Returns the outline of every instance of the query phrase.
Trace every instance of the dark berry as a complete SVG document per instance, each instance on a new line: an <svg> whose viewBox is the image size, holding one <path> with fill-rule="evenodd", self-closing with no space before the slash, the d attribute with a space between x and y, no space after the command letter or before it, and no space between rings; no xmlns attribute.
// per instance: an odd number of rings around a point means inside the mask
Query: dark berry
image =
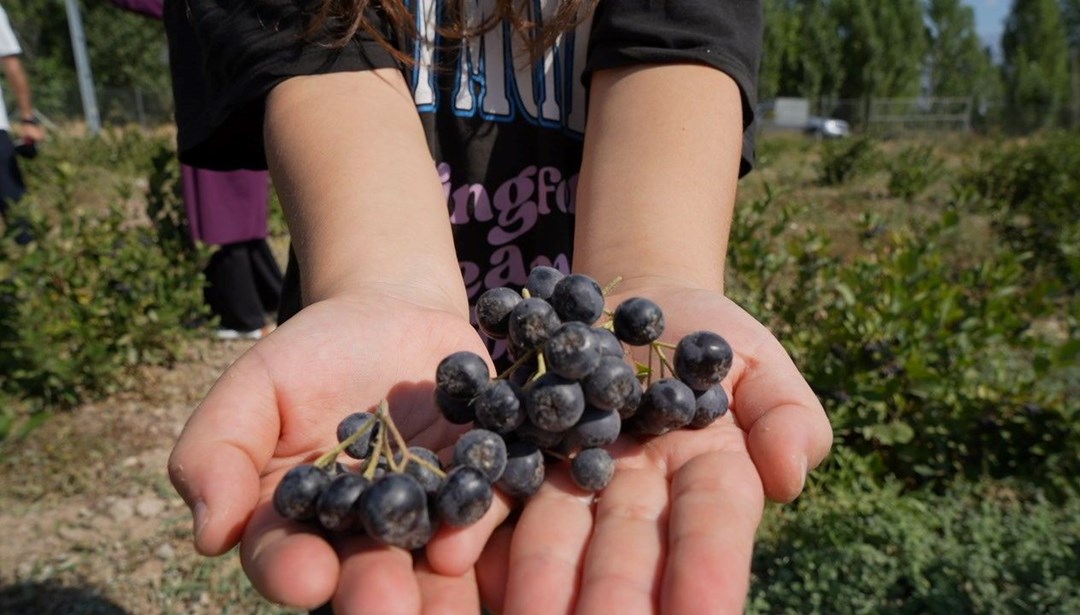
<svg viewBox="0 0 1080 615"><path fill-rule="evenodd" d="M725 390L719 385L715 385L705 391L696 394L696 401L694 417L686 427L693 429L701 429L711 424L726 413L729 408L729 398Z"/></svg>
<svg viewBox="0 0 1080 615"><path fill-rule="evenodd" d="M453 527L463 527L478 521L489 509L493 499L493 490L492 483L482 471L468 466L457 466L448 473L442 486L435 495L434 502L435 509L442 521Z"/></svg>
<svg viewBox="0 0 1080 615"><path fill-rule="evenodd" d="M315 518L317 513L317 502L320 495L331 483L331 479L326 471L312 464L301 464L290 469L284 476L276 488L273 497L273 504L276 511L285 518L301 521Z"/></svg>
<svg viewBox="0 0 1080 615"><path fill-rule="evenodd" d="M601 448L588 448L577 453L571 462L570 474L574 483L583 490L595 492L604 489L610 482L614 474L615 468L614 461L608 452Z"/></svg>
<svg viewBox="0 0 1080 615"><path fill-rule="evenodd" d="M647 298L635 297L623 301L616 307L613 317L614 333L619 340L625 343L636 346L642 346L658 339L664 331L665 323L662 310L657 304Z"/></svg>
<svg viewBox="0 0 1080 615"><path fill-rule="evenodd" d="M504 471L507 461L507 452L505 443L501 436L491 431L484 429L473 429L462 434L455 445L453 453L453 465L472 467L483 472L490 482L496 482Z"/></svg>
<svg viewBox="0 0 1080 615"><path fill-rule="evenodd" d="M491 378L490 371L483 358L476 354L468 351L458 351L444 358L437 367L436 374L436 387L444 391L449 397L456 399L471 399Z"/></svg>
<svg viewBox="0 0 1080 615"><path fill-rule="evenodd" d="M525 498L538 491L544 480L545 474L545 467L543 454L536 444L521 440L511 442L507 446L508 461L502 476L497 483L497 487L507 495L517 498Z"/></svg>
<svg viewBox="0 0 1080 615"><path fill-rule="evenodd" d="M524 441L533 444L542 449L551 449L558 445L563 437L563 431L550 431L539 427L527 420L515 430L514 435Z"/></svg>
<svg viewBox="0 0 1080 615"><path fill-rule="evenodd" d="M390 473L374 481L362 494L359 501L360 518L367 534L381 543L411 550L424 546L432 536L432 524L428 509L427 496L423 488L415 478L406 474Z"/></svg>
<svg viewBox="0 0 1080 615"><path fill-rule="evenodd" d="M550 337L544 345L544 356L548 370L568 379L579 380L589 375L601 362L602 353L597 339L588 325L581 322L564 322Z"/></svg>
<svg viewBox="0 0 1080 615"><path fill-rule="evenodd" d="M619 358L625 358L625 351L620 341L611 330L595 326L592 330L597 339L598 345L600 346L602 354Z"/></svg>
<svg viewBox="0 0 1080 615"><path fill-rule="evenodd" d="M552 294L549 300L556 313L563 322L577 321L590 325L597 321L603 314L604 308L604 299L601 287L593 278L580 274L572 274L564 277L555 284Z"/></svg>
<svg viewBox="0 0 1080 615"><path fill-rule="evenodd" d="M561 449L570 451L605 446L615 441L620 434L622 421L618 412L587 407L579 422L565 433Z"/></svg>
<svg viewBox="0 0 1080 615"><path fill-rule="evenodd" d="M709 331L697 331L683 337L676 346L673 359L673 365L677 377L696 391L704 391L721 382L731 368L733 360L733 350L724 338L717 334Z"/></svg>
<svg viewBox="0 0 1080 615"><path fill-rule="evenodd" d="M517 384L506 379L493 380L479 392L473 401L476 422L479 426L501 434L512 432L526 420L522 388Z"/></svg>
<svg viewBox="0 0 1080 615"><path fill-rule="evenodd" d="M531 297L547 300L551 297L556 283L564 277L564 274L555 268L547 266L537 266L531 270L528 275L525 287Z"/></svg>
<svg viewBox="0 0 1080 615"><path fill-rule="evenodd" d="M421 463L412 458L404 465L403 472L415 478L421 485L427 494L432 495L436 493L442 484L444 479L436 470L442 470L442 464L436 453L426 448L418 446L412 446L408 449L411 456L420 459L428 464ZM395 455L395 460L400 464L404 462L404 456L399 450Z"/></svg>
<svg viewBox="0 0 1080 615"><path fill-rule="evenodd" d="M317 515L320 526L332 531L345 532L361 525L356 510L356 504L365 489L370 485L370 481L358 473L346 473L336 476L323 491L317 501Z"/></svg>
<svg viewBox="0 0 1080 615"><path fill-rule="evenodd" d="M642 388L634 370L623 358L604 356L597 367L581 382L586 401L591 405L604 410L617 410L629 403L636 394L635 389Z"/></svg>
<svg viewBox="0 0 1080 615"><path fill-rule="evenodd" d="M617 411L622 419L627 419L631 417L636 413L644 394L644 390L639 380L637 385L631 388L631 393L624 404L617 409Z"/></svg>
<svg viewBox="0 0 1080 615"><path fill-rule="evenodd" d="M520 293L506 287L498 287L486 291L480 295L476 302L476 311L477 323L481 331L491 339L505 339L509 332L509 316L514 307L524 299Z"/></svg>
<svg viewBox="0 0 1080 615"><path fill-rule="evenodd" d="M636 412L627 424L632 432L642 434L659 435L671 430L681 428L689 424L695 414L696 402L694 393L685 383L673 378L667 378L652 383L646 390Z"/></svg>
<svg viewBox="0 0 1080 615"><path fill-rule="evenodd" d="M344 441L359 431L364 430L367 431L344 450L346 454L355 459L366 459L371 453L375 436L380 428L377 418L370 412L358 412L346 416L338 425L336 431L337 438L339 443Z"/></svg>
<svg viewBox="0 0 1080 615"><path fill-rule="evenodd" d="M530 422L544 430L555 432L561 432L571 427L580 419L585 407L584 393L579 383L549 372L530 382L525 389L525 397L526 411Z"/></svg>
<svg viewBox="0 0 1080 615"><path fill-rule="evenodd" d="M472 406L471 399L459 399L451 397L445 391L440 388L436 387L434 391L434 401L436 406L440 411L443 417L452 424L461 425L467 424L475 420L475 414Z"/></svg>
<svg viewBox="0 0 1080 615"><path fill-rule="evenodd" d="M549 337L561 324L553 308L547 301L537 298L528 298L519 303L511 312L509 322L509 336L511 343L519 352L525 350L540 350Z"/></svg>

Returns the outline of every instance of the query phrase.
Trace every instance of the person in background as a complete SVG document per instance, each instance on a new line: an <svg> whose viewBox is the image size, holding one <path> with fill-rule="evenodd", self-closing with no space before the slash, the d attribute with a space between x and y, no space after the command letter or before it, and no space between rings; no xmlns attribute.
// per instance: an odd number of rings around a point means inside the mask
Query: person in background
<svg viewBox="0 0 1080 615"><path fill-rule="evenodd" d="M8 214L10 204L18 201L25 193L26 189L18 164L17 155L19 151L33 152L38 142L44 140L45 132L34 112L30 84L20 57L22 50L10 24L5 10L0 5L0 64L6 83L13 91L18 111L17 145L11 137L12 124L4 104L0 104L0 214L6 228L16 227L16 240L23 244L30 240L29 230L17 221L9 221ZM0 90L0 101L4 95Z"/></svg>
<svg viewBox="0 0 1080 615"><path fill-rule="evenodd" d="M268 232L269 174L263 170L236 170L218 171L182 164L182 188L189 229L193 240L217 247L204 271L207 284L204 294L208 305L219 320L219 327L214 334L220 339L259 339L269 330L266 315L277 311L281 295L282 273L267 241ZM111 0L114 6L158 20L162 18L163 0ZM183 58L172 57L169 62L185 62L197 66L200 61L197 57Z"/></svg>

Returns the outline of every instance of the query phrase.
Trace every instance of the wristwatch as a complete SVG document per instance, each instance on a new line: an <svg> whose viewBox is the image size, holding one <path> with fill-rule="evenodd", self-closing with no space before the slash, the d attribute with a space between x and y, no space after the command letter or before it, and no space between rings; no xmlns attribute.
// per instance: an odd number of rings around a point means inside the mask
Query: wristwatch
<svg viewBox="0 0 1080 615"><path fill-rule="evenodd" d="M28 117L21 117L21 123L26 124L36 125L40 125L40 121L37 117L32 116Z"/></svg>

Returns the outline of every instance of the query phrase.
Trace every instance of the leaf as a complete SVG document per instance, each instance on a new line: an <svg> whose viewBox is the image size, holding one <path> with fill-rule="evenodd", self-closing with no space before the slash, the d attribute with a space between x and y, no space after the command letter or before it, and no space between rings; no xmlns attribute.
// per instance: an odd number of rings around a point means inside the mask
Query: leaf
<svg viewBox="0 0 1080 615"><path fill-rule="evenodd" d="M905 422L899 421L893 421L889 423L875 425L864 428L863 435L869 439L875 440L886 445L905 444L913 440L915 436L915 432L913 428Z"/></svg>

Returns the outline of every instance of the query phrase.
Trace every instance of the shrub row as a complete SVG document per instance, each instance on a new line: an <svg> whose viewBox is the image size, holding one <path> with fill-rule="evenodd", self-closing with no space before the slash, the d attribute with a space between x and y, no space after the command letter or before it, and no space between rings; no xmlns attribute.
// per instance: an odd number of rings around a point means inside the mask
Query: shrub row
<svg viewBox="0 0 1080 615"><path fill-rule="evenodd" d="M986 482L973 485L957 485L943 495L904 493L896 486L820 493L798 508L770 509L754 554L752 589L747 612L777 614L856 613L879 614L891 613L934 614L974 613L995 614L1080 613L1080 499L1072 498L1061 504L1048 502L1029 490L1016 490L999 483Z"/></svg>
<svg viewBox="0 0 1080 615"><path fill-rule="evenodd" d="M150 169L149 210L136 218L117 201L107 212L92 212L79 207L78 172L74 162L34 168L44 174L56 201L45 203L30 196L13 209L13 216L29 219L35 240L27 245L17 244L10 235L0 242L0 401L0 437L6 435L14 421L36 411L68 406L111 391L124 384L138 366L172 362L192 332L191 325L204 316L201 272L204 255L190 244L183 223L182 202L176 189L180 173L170 146L161 143L144 164Z"/></svg>

